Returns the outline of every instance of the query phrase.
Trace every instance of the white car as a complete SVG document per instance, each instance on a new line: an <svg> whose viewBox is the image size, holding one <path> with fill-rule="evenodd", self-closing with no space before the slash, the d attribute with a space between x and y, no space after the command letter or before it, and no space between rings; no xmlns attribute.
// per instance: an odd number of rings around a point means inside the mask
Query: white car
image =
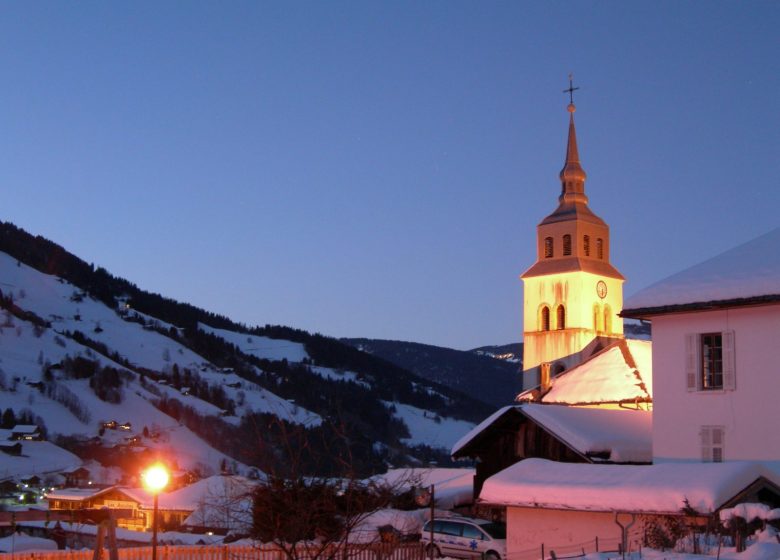
<svg viewBox="0 0 780 560"><path fill-rule="evenodd" d="M427 545L426 549L430 554L432 546L434 556L445 556L467 558L483 557L487 560L506 560L506 529L504 524L492 522L480 519L464 518L457 518L433 519L433 542L431 542L431 521L426 522L423 529L421 539Z"/></svg>

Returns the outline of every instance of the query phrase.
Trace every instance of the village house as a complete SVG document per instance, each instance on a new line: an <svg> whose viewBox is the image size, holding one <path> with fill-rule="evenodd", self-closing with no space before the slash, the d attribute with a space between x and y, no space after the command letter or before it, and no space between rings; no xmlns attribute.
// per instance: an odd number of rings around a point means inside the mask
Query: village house
<svg viewBox="0 0 780 560"><path fill-rule="evenodd" d="M160 493L158 499L159 523L163 530L186 528L194 532L211 532L223 534L229 531L246 531L251 523L251 491L255 483L243 477L230 475L216 475L170 492ZM89 509L106 507L118 510L129 510L132 514L117 519L117 527L142 531L151 530L153 521L153 495L144 489L113 486L108 488L69 488L51 491L46 497L51 511Z"/></svg>
<svg viewBox="0 0 780 560"><path fill-rule="evenodd" d="M655 405L653 451L653 462L683 461L696 462L744 460L769 462L780 466L780 434L776 428L778 422L777 403L780 396L780 370L775 352L780 334L780 233L780 228L663 280L631 297L622 316L652 321Z"/></svg>

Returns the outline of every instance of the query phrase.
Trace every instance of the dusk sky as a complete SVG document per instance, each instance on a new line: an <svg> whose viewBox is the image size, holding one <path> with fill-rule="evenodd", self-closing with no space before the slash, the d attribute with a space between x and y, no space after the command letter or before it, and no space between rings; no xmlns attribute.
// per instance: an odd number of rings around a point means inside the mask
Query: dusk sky
<svg viewBox="0 0 780 560"><path fill-rule="evenodd" d="M568 121L567 74L574 73L577 133L591 209L611 226L611 261L626 276L625 297L666 276L766 232L780 224L780 2L596 2L324 1L312 2L10 2L0 4L0 218L59 243L78 256L148 289L251 325L282 324L330 335L408 340L464 349L519 341L522 334L522 288L518 276L535 261L536 224L557 206Z"/></svg>

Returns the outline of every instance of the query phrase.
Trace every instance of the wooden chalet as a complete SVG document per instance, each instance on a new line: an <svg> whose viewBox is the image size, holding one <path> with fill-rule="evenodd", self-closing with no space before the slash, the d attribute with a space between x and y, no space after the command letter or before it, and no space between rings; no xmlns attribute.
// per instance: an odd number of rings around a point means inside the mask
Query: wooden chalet
<svg viewBox="0 0 780 560"><path fill-rule="evenodd" d="M647 411L576 407L527 403L501 408L453 446L452 457L478 459L474 481L474 497L479 496L485 480L495 474L524 459L538 458L567 463L604 463L645 464L651 462L651 413Z"/></svg>

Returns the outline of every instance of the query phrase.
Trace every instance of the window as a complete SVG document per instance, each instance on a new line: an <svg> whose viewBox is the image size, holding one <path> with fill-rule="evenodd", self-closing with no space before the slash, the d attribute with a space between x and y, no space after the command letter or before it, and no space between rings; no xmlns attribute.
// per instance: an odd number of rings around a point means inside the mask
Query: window
<svg viewBox="0 0 780 560"><path fill-rule="evenodd" d="M603 239L601 238L597 238L596 245L597 258L599 259L603 259Z"/></svg>
<svg viewBox="0 0 780 560"><path fill-rule="evenodd" d="M595 331L599 332L602 330L601 325L601 320L602 316L600 306L596 304L593 309L593 327Z"/></svg>
<svg viewBox="0 0 780 560"><path fill-rule="evenodd" d="M584 235L583 240L583 252L585 256L590 256L590 238L588 235Z"/></svg>
<svg viewBox="0 0 780 560"><path fill-rule="evenodd" d="M721 426L702 426L700 429L700 437L702 457L702 462L724 462L725 427Z"/></svg>
<svg viewBox="0 0 780 560"><path fill-rule="evenodd" d="M729 331L686 335L685 345L686 361L685 365L686 373L686 386L689 391L734 390L735 384L734 331Z"/></svg>
<svg viewBox="0 0 780 560"><path fill-rule="evenodd" d="M464 538L480 540L486 540L483 534L476 526L468 524L463 524L463 530L462 535Z"/></svg>
<svg viewBox="0 0 780 560"><path fill-rule="evenodd" d="M566 256L571 255L572 246L571 245L571 235L567 234L566 233L563 237L563 255Z"/></svg>
<svg viewBox="0 0 780 560"><path fill-rule="evenodd" d="M547 237L544 241L544 254L545 258L551 258L554 256L553 243L553 237Z"/></svg>
<svg viewBox="0 0 780 560"><path fill-rule="evenodd" d="M543 306L541 310L540 327L540 331L550 331L550 310L548 306Z"/></svg>
<svg viewBox="0 0 780 560"><path fill-rule="evenodd" d="M557 320L557 329L562 330L566 328L565 323L565 309L563 305L559 305L557 308L556 318Z"/></svg>
<svg viewBox="0 0 780 560"><path fill-rule="evenodd" d="M612 314L610 305L605 305L604 310L604 332L609 334L612 330Z"/></svg>

